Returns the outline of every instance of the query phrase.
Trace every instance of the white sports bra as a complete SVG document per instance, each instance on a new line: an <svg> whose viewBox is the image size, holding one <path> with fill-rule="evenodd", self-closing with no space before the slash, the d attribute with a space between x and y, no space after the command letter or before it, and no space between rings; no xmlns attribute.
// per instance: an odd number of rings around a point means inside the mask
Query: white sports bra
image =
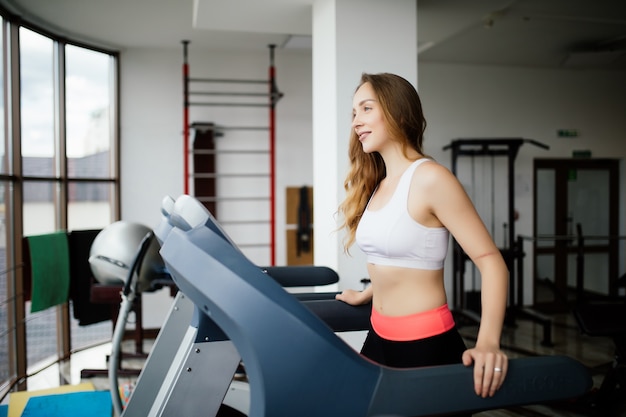
<svg viewBox="0 0 626 417"><path fill-rule="evenodd" d="M424 226L413 219L408 212L408 197L410 186L414 171L420 164L432 160L425 158L421 158L412 163L402 175L392 197L381 209L372 211L366 208L362 216L356 231L356 242L367 256L367 263L427 270L438 270L443 268L444 262L448 249L449 233L447 229L443 227L434 228Z"/></svg>

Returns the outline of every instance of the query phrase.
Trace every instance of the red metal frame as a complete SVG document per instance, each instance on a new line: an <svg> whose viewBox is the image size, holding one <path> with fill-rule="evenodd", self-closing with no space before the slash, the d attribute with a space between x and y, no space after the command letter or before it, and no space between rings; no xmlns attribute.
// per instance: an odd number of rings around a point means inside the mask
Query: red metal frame
<svg viewBox="0 0 626 417"><path fill-rule="evenodd" d="M189 41L184 39L183 43L184 55L182 71L183 71L183 148L184 194L189 194L189 76L188 53L188 47Z"/></svg>
<svg viewBox="0 0 626 417"><path fill-rule="evenodd" d="M269 140L270 168L270 264L275 266L275 107L276 103L280 97L275 84L276 77L274 63L274 53L275 45L269 45L270 51L269 82L270 111L269 116Z"/></svg>
<svg viewBox="0 0 626 417"><path fill-rule="evenodd" d="M275 45L268 45L270 52L269 77L268 83L269 87L269 162L270 166L269 170L270 188L269 192L270 208L270 265L275 265L276 253L276 238L275 234L276 224L275 214L276 210L275 205L276 196L275 187L275 110L276 104L283 94L278 91L276 84L276 73L274 65L274 57ZM189 118L189 77L188 46L190 42L187 40L182 41L184 50L182 71L183 71L183 143L184 161L183 165L184 177L184 194L189 194L189 131L190 127Z"/></svg>

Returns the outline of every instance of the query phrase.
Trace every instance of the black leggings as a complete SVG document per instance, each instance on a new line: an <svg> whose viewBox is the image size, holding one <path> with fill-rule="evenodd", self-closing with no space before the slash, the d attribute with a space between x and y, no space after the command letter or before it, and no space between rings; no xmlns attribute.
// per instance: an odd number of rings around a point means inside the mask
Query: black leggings
<svg viewBox="0 0 626 417"><path fill-rule="evenodd" d="M466 347L456 327L442 334L427 338L413 341L403 342L393 341L381 338L370 326L367 336L361 351L362 355L376 362L390 367L403 368L441 365L462 363L462 355ZM462 414L457 417L470 416L472 414Z"/></svg>
<svg viewBox="0 0 626 417"><path fill-rule="evenodd" d="M462 355L466 347L456 327L442 334L419 340L405 342L391 341L380 337L371 327L362 348L361 354L374 361L386 366L403 368L440 365L462 363Z"/></svg>

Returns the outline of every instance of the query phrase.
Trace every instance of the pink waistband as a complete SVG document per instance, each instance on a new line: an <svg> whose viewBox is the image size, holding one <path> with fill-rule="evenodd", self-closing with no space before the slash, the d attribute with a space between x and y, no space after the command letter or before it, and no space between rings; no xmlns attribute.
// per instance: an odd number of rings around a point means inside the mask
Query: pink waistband
<svg viewBox="0 0 626 417"><path fill-rule="evenodd" d="M422 339L443 333L454 327L454 319L448 305L445 304L440 307L427 311L409 315L393 317L381 315L376 309L372 308L371 321L372 327L379 336L385 339L395 341L409 341Z"/></svg>

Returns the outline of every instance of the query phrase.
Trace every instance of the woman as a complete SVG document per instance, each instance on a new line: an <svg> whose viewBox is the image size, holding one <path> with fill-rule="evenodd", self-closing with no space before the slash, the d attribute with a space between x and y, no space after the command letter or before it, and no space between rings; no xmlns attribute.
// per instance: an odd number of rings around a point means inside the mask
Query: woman
<svg viewBox="0 0 626 417"><path fill-rule="evenodd" d="M426 124L417 92L408 81L394 74L364 74L353 98L353 118L349 149L351 168L345 182L346 196L339 209L347 232L345 244L346 252L355 241L368 257L367 266L371 285L363 291L345 290L336 298L350 304L357 305L372 302L371 327L362 349L362 354L379 363L395 367L413 367L455 363L474 364L474 388L477 395L484 397L493 396L506 377L508 360L500 348L500 338L505 314L508 285L508 271L500 253L459 181L449 170L424 155L422 144ZM475 347L467 350L456 327L446 299L443 269L450 232L477 267L482 278L482 309L481 322Z"/></svg>

